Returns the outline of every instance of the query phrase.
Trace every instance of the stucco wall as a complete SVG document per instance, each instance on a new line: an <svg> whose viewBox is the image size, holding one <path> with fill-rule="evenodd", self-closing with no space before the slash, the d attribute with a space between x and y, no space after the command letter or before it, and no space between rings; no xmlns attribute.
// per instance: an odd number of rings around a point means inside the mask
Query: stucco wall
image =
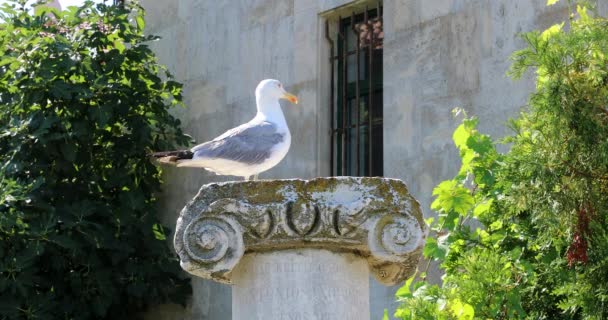
<svg viewBox="0 0 608 320"><path fill-rule="evenodd" d="M430 215L431 191L437 183L454 175L459 165L457 151L451 141L452 132L458 123L451 115L451 110L458 105L481 119L480 129L496 137L508 133L503 124L525 104L527 95L533 86L531 78L514 82L505 76L510 53L524 46L517 33L544 28L568 16L564 4L545 7L545 0L516 1L510 0L384 0L384 168L385 176L403 179L421 203L426 215ZM283 162L268 172L261 174L259 178L310 178L329 174L328 48L324 38L324 20L335 18L340 12L326 12L351 2L344 0L221 0L216 1L182 0L178 1L142 0L148 14L147 32L163 37L152 45L161 60L185 86L185 102L188 108L177 110L186 131L200 142L211 139L233 126L247 121L255 115L254 88L262 78L280 79L289 90L299 96L300 104L296 106L285 104L284 110L292 135L292 148ZM150 312L149 319L230 319L230 287L193 279L194 294L191 305L186 309L176 306L164 306ZM180 210L205 182L230 180L197 169L167 168L161 211L165 223L172 227ZM370 296L372 319L379 319L384 308L394 309L394 288L385 288L372 281ZM608 10L607 0L599 0L602 13Z"/></svg>

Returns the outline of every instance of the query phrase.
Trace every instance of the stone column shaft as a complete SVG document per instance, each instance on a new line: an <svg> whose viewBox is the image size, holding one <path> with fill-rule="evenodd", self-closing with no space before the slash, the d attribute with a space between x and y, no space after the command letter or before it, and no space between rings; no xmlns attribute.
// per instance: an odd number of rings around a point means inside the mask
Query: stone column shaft
<svg viewBox="0 0 608 320"><path fill-rule="evenodd" d="M233 272L232 278L233 284L232 296L233 306L233 320L265 320L269 319L286 320L331 319L369 320L369 271L366 261L352 254L338 254L329 251L314 249L299 249L250 254L244 256Z"/></svg>

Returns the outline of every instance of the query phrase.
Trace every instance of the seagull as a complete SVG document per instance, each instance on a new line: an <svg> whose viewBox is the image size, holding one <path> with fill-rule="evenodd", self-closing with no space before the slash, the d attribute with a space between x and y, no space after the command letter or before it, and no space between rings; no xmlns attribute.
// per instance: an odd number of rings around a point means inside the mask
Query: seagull
<svg viewBox="0 0 608 320"><path fill-rule="evenodd" d="M278 100L285 99L297 105L298 101L296 96L287 92L279 80L265 79L259 83L255 91L257 110L256 116L248 122L229 130L212 140L198 145L188 150L181 150L155 153L151 155L161 163L172 164L178 167L199 167L220 175L240 176L247 180L257 180L259 173L266 171L277 165L287 155L291 142L291 135Z"/></svg>

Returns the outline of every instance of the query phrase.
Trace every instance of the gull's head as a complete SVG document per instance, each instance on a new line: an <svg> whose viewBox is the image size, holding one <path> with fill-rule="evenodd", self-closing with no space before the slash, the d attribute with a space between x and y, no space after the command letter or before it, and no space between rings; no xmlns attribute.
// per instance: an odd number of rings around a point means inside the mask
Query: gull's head
<svg viewBox="0 0 608 320"><path fill-rule="evenodd" d="M285 99L297 105L298 101L296 96L286 91L280 81L272 79L267 79L260 82L257 87L255 92L257 100L264 99L262 100L271 99Z"/></svg>

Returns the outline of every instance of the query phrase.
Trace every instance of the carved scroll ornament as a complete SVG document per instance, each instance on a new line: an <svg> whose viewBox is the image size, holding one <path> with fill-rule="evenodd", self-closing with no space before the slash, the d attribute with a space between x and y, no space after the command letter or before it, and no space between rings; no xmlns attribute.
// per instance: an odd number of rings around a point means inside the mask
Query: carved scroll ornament
<svg viewBox="0 0 608 320"><path fill-rule="evenodd" d="M371 271L380 282L389 285L396 284L404 280L414 272L424 243L425 231L418 202L410 196L404 183L396 179L337 177L308 180L275 180L211 184L203 186L196 197L183 209L178 220L174 242L181 261L182 268L191 274L221 282L230 283L231 272L244 254L251 252L305 248L314 248L353 253L367 259Z"/></svg>

